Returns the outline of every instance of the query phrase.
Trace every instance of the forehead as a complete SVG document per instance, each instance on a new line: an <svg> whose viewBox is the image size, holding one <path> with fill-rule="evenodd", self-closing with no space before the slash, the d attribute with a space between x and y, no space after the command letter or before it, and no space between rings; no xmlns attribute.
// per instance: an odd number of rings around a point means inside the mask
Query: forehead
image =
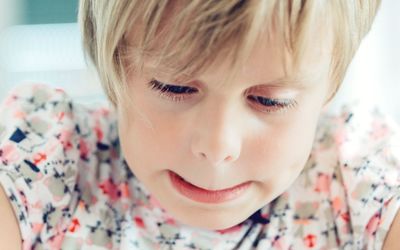
<svg viewBox="0 0 400 250"><path fill-rule="evenodd" d="M310 48L303 52L297 68L293 64L293 57L277 39L270 39L269 36L263 35L257 40L254 47L246 61L241 66L239 71L236 75L238 81L234 81L246 85L259 85L284 86L302 88L318 80L328 76L330 71L331 51L329 45L321 46L322 43L315 42L308 47ZM228 57L220 56L211 64L207 67L205 71L195 75L170 75L162 70L157 71L157 69L161 69L162 65L156 68L153 60L149 58L145 61L144 68L148 75L158 76L171 81L185 82L192 81L208 82L217 84L223 82L224 78L231 70Z"/></svg>
<svg viewBox="0 0 400 250"><path fill-rule="evenodd" d="M266 34L258 39L248 59L243 65L240 74L256 82L266 82L288 84L300 84L305 81L308 81L322 77L328 74L330 69L331 55L331 48L327 45L328 43L317 42L317 34L315 40L311 41L309 45L304 46L301 56L297 62L294 61L294 57L281 42L277 39L267 39Z"/></svg>
<svg viewBox="0 0 400 250"><path fill-rule="evenodd" d="M327 33L321 25L306 36L299 38L302 42L296 47L300 48L298 61L294 62L293 55L297 52L288 52L287 40L283 39L282 31L278 30L268 29L258 35L258 39L255 43L254 47L249 55L248 60L244 61L237 73L239 77L243 77L246 82L278 82L288 84L292 84L311 77L316 78L316 76L326 74L330 67L331 57L331 48ZM223 43L210 45L213 52L210 57L215 55L215 59L208 60L205 67L201 68L201 72L195 72L189 75L184 72L178 73L172 68L173 74L169 74L170 69L168 62L181 66L189 63L189 60L180 58L187 52L180 48L170 47L178 56L171 59L164 64L156 64L157 60L150 56L143 59L144 73L162 75L171 79L190 79L197 78L217 72L223 72L227 74L232 71L229 62L231 58L227 57L225 52L220 53L226 48L235 49L229 45L236 43L237 37L233 37L228 41L224 41ZM179 9L176 4L167 9L175 10L167 13L162 20L162 26L168 27L168 20L172 18L172 13ZM137 36L137 29L131 29L128 38L129 43L135 47L134 43ZM151 39L155 40L154 51L165 49L163 44L163 39ZM196 44L198 39L194 39L192 42L195 53L198 53L200 43ZM170 29L166 28L164 35L172 33ZM188 54L192 53L188 50ZM196 57L192 60L196 61Z"/></svg>

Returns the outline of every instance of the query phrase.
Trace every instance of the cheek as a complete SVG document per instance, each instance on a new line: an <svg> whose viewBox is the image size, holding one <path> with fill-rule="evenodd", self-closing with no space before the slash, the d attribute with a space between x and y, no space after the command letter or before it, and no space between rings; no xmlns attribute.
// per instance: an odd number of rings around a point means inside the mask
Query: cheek
<svg viewBox="0 0 400 250"><path fill-rule="evenodd" d="M317 120L316 115L307 115L302 113L288 121L283 122L280 124L276 124L263 133L253 136L252 142L248 144L249 150L246 160L251 163L249 166L252 170L252 176L258 176L273 180L277 175L284 176L285 171L276 171L279 170L286 170L291 171L286 175L290 176L293 174L298 173L304 166L310 154L314 139Z"/></svg>
<svg viewBox="0 0 400 250"><path fill-rule="evenodd" d="M177 164L180 158L183 154L184 147L181 139L182 135L181 130L176 121L160 116L159 114L153 113L149 110L145 110L146 116L136 113L131 115L129 121L121 117L119 124L119 130L122 149L128 163L136 172L169 168L173 167L172 164ZM145 168L136 166L146 166Z"/></svg>

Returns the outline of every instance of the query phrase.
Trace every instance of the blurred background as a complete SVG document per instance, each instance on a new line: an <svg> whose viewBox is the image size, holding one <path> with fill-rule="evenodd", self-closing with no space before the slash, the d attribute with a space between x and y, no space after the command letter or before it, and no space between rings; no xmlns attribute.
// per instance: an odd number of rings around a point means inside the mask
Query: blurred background
<svg viewBox="0 0 400 250"><path fill-rule="evenodd" d="M85 62L80 42L80 35L77 23L78 0L0 0L0 102L11 88L19 84L44 83L65 89L69 94L79 101L84 102L91 102L104 101L105 97L102 92L97 76L92 68L88 67Z"/></svg>
<svg viewBox="0 0 400 250"><path fill-rule="evenodd" d="M100 88L96 74L84 61L80 40L79 28L76 22L78 0L0 0L0 101L14 85L35 82L41 82L63 88L74 98L82 102L104 101L104 96ZM333 110L346 100L360 99L367 105L378 105L400 122L400 1L394 0L383 0L381 7L371 31L362 44L349 69L342 87L332 105Z"/></svg>

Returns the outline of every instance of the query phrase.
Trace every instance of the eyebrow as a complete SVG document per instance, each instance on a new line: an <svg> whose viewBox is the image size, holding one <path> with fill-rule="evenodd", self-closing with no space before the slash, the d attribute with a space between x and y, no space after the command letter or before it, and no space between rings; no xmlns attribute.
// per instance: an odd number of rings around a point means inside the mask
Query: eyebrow
<svg viewBox="0 0 400 250"><path fill-rule="evenodd" d="M309 86L308 82L310 82L311 77L307 77L303 75L302 76L290 77L283 77L275 79L271 81L261 81L260 86L265 86L272 87L270 86L285 87L289 87L304 88L308 86Z"/></svg>

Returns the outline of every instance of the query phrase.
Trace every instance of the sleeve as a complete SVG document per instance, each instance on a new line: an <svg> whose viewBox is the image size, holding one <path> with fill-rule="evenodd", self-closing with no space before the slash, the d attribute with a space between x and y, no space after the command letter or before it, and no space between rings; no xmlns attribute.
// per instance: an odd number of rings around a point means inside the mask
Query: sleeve
<svg viewBox="0 0 400 250"><path fill-rule="evenodd" d="M74 135L74 107L71 101L63 91L40 85L24 85L18 87L11 92L0 107L0 184L4 189L12 206L18 221L22 238L23 249L32 249L44 245L57 249L69 224L71 211L76 208L76 198L73 194L77 175L76 164L79 154L76 149L77 141Z"/></svg>
<svg viewBox="0 0 400 250"><path fill-rule="evenodd" d="M341 170L349 208L350 221L353 238L353 249L382 249L385 238L392 223L400 207L400 136L398 124L386 117L376 110L370 112L368 116L364 116L356 113L351 114L353 120L348 123L344 138L344 143L340 146L341 162Z"/></svg>

